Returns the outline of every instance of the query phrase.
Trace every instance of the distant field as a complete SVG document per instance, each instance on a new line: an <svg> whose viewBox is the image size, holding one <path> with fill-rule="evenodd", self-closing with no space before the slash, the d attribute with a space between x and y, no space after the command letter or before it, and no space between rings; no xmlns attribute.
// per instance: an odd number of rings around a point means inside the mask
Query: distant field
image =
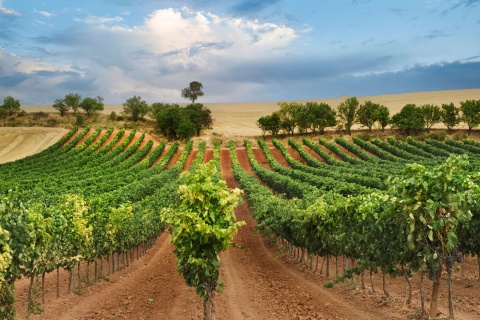
<svg viewBox="0 0 480 320"><path fill-rule="evenodd" d="M232 139L240 142L246 137L260 136L261 132L256 125L256 120L262 116L270 114L279 109L279 102L243 103L230 103L203 103L211 109L214 121L213 128L204 133L200 139L208 142L214 138L219 138L225 141ZM39 128L35 127L19 128L0 127L0 163L15 160L38 152L49 146L59 139L68 130L60 128ZM369 100L388 106L392 114L396 114L404 105L410 103L420 105L429 103L439 105L452 102L458 106L460 101L475 99L480 99L480 89L470 89L466 90L456 90L412 93L357 97L360 102ZM56 111L49 105L37 105L35 106L22 106L27 112L52 112ZM326 102L335 108L348 97L346 96L336 98L307 100L311 101ZM103 113L109 114L113 111L120 113L123 105L106 105ZM467 128L461 125L457 128ZM436 127L441 128L441 123ZM306 100L298 102L306 102Z"/></svg>
<svg viewBox="0 0 480 320"><path fill-rule="evenodd" d="M213 134L233 139L261 135L261 132L255 123L258 118L271 113L279 109L278 101L274 102L246 103L203 103L211 109L214 122L213 131L205 133L209 135ZM470 89L466 90L452 90L412 93L357 97L361 103L368 100L385 105L390 109L391 115L399 112L402 107L407 104L412 103L419 105L426 104L435 104L439 106L444 103L448 103L452 102L458 106L460 101L475 99L476 100L480 99L480 89ZM349 96L342 96L337 98L304 100L298 102L315 101L328 103L335 108ZM32 112L40 111L51 112L55 110L52 107L43 105L43 106L24 106L27 111ZM110 114L112 110L118 113L122 111L122 104L116 105L106 105L103 113Z"/></svg>

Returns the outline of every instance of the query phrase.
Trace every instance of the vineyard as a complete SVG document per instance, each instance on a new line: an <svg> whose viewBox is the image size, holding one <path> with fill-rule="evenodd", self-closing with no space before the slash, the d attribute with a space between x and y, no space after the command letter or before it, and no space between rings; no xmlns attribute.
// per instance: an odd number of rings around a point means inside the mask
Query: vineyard
<svg viewBox="0 0 480 320"><path fill-rule="evenodd" d="M182 171L194 169L198 164L213 160L217 168L217 179L224 178L230 188L239 186L245 193L245 202L237 211L237 218L247 222L234 241L237 245L223 254L222 258L229 267L221 271L226 285L224 302L220 302L220 318L337 318L409 318L422 316L422 309L431 313L431 301L438 299L438 311L441 317L447 317L454 301L457 318L474 319L480 316L477 296L480 267L476 263L480 253L480 213L477 208L480 143L469 139L443 141L387 138L363 140L359 137L311 140L306 138L283 141L273 139L271 145L262 140L245 140L243 146L215 144L214 150L207 149L205 143L168 144L146 141L144 133L88 128L74 129L54 145L35 155L0 165L0 191L2 198L0 221L0 313L20 317L44 309L49 318L57 318L58 309L48 307L57 299L64 301L76 293L80 296L100 282L143 270L140 261L153 262L160 252L167 257L172 255L166 242L165 225L160 214L162 208L178 205L179 176ZM142 312L159 319L162 314L144 310L161 309L166 318L165 304L192 311L172 316L180 318L195 318L198 305L186 306L193 293L171 288L185 286L173 268L157 262L164 275L156 277L151 273L144 281L160 280L153 292L172 290L175 294L162 293L163 300L143 297L145 306ZM108 313L69 314L74 317L91 319L114 318L114 314L127 318L143 318L129 302L130 308ZM255 225L266 237L265 243L253 234ZM279 261L270 261L280 251ZM235 296L244 297L241 304ZM136 298L127 292L126 297Z"/></svg>

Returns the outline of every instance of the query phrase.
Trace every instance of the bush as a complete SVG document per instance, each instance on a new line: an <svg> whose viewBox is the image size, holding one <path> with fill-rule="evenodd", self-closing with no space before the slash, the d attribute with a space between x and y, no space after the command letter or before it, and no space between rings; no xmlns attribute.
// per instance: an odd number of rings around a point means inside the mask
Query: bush
<svg viewBox="0 0 480 320"><path fill-rule="evenodd" d="M447 133L446 131L437 131L430 133L428 136L428 138L439 141L444 141L446 137Z"/></svg>
<svg viewBox="0 0 480 320"><path fill-rule="evenodd" d="M118 119L117 115L115 111L112 111L109 116L109 120L114 121L116 121Z"/></svg>
<svg viewBox="0 0 480 320"><path fill-rule="evenodd" d="M75 124L78 126L83 126L85 121L85 119L83 115L79 113L77 113L76 116L76 120Z"/></svg>
<svg viewBox="0 0 480 320"><path fill-rule="evenodd" d="M457 141L461 141L466 138L468 138L468 134L464 131L460 131L456 132L453 136L452 139Z"/></svg>
<svg viewBox="0 0 480 320"><path fill-rule="evenodd" d="M17 115L17 117L24 117L28 115L28 113L24 110L22 109Z"/></svg>

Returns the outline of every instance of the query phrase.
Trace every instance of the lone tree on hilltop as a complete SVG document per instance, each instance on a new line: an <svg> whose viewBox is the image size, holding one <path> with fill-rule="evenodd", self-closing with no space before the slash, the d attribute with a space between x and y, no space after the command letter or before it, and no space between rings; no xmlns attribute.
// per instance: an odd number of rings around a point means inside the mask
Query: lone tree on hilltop
<svg viewBox="0 0 480 320"><path fill-rule="evenodd" d="M203 87L202 83L201 83L197 81L192 81L194 82L190 82L189 87L182 89L181 95L182 97L191 100L193 104L198 98L199 97L204 95L204 92L202 91Z"/></svg>
<svg viewBox="0 0 480 320"><path fill-rule="evenodd" d="M2 107L7 111L9 116L11 116L15 113L20 112L21 108L21 105L18 99L14 99L12 96L8 96L4 98L4 99Z"/></svg>

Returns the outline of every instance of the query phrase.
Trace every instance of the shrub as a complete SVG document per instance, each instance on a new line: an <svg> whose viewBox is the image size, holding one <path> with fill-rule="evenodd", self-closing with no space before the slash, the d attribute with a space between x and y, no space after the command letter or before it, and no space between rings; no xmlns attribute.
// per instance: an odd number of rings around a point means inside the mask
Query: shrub
<svg viewBox="0 0 480 320"><path fill-rule="evenodd" d="M112 111L109 116L109 120L114 121L116 121L118 119L117 115L115 111Z"/></svg>
<svg viewBox="0 0 480 320"><path fill-rule="evenodd" d="M76 115L76 120L75 124L78 126L83 126L85 121L85 119L83 115L79 113L77 114Z"/></svg>

